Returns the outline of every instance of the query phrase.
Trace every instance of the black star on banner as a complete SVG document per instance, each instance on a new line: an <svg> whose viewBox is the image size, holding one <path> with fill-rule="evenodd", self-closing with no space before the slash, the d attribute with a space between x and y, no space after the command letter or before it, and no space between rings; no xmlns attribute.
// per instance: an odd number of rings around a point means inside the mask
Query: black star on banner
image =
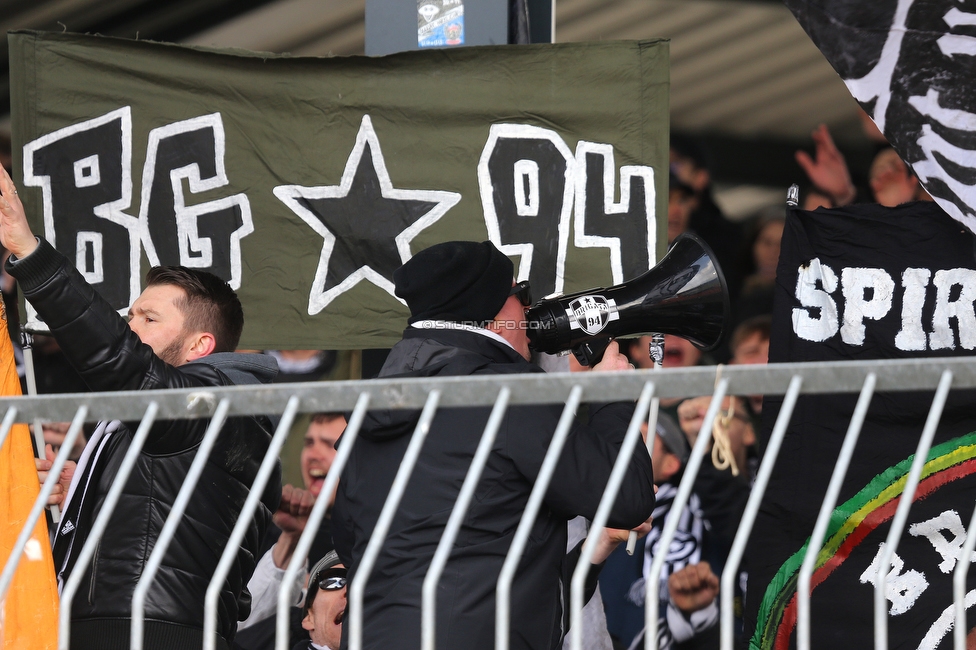
<svg viewBox="0 0 976 650"><path fill-rule="evenodd" d="M394 296L393 271L412 257L410 242L422 231L437 221L462 198L459 193L445 191L393 189L380 146L369 116L364 114L355 145L348 159L339 186L310 186L286 185L274 187L273 193L324 239L324 243L310 293L308 315L316 315L336 298L363 280L367 280Z"/></svg>

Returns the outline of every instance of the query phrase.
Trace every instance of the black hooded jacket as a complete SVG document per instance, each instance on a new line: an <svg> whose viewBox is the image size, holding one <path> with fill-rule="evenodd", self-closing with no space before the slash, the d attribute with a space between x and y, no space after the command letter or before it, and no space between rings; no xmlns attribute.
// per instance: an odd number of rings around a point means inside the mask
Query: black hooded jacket
<svg viewBox="0 0 976 650"><path fill-rule="evenodd" d="M73 567L86 572L72 604L71 646L74 650L128 648L132 595L207 428L209 419L158 421L152 429L88 568L72 566L115 478L137 426L123 423L107 439L91 469L85 499L72 498L59 527L54 550L56 567L66 580ZM217 353L176 368L161 361L61 255L43 239L37 249L24 259L7 263L7 270L19 281L25 295L50 328L66 356L92 391L203 387L270 382L276 373L276 362L265 355ZM215 444L196 489L148 594L145 613L145 649L200 648L201 644L205 593L270 442L272 428L268 417L230 417ZM250 596L245 587L255 565L258 547L280 499L280 469L271 478L218 598L218 648L227 646L236 631L237 622L250 612Z"/></svg>
<svg viewBox="0 0 976 650"><path fill-rule="evenodd" d="M497 579L562 411L562 404L511 406L508 411L439 585L437 608L437 647L447 649L494 649L495 593ZM489 417L490 407L439 409L367 587L364 605L364 648L405 649L420 647L420 608L422 583ZM578 515L593 518L634 409L633 404L621 403L590 407L590 423L576 425L568 439L513 584L511 607L511 648L555 649L563 636L561 577L567 544L567 520ZM332 523L336 548L353 579L417 421L418 410L370 412L339 483ZM393 348L380 376L430 377L543 372L511 348L473 331L407 329L401 342ZM614 528L636 527L650 516L654 505L652 468L648 454L636 453L608 523Z"/></svg>

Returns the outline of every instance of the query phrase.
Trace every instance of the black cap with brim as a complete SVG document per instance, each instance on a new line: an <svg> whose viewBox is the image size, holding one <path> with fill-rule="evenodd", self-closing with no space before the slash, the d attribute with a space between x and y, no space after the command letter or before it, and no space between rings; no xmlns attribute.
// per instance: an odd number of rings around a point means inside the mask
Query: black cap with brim
<svg viewBox="0 0 976 650"><path fill-rule="evenodd" d="M317 562L313 566L309 574L309 579L308 586L304 602L302 608L302 617L306 615L318 592L318 584L321 574L341 563L336 551L332 550Z"/></svg>

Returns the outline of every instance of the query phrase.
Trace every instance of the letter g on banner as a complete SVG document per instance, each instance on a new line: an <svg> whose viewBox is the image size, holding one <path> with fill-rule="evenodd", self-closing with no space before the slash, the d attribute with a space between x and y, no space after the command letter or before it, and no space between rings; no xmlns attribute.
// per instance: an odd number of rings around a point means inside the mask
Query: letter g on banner
<svg viewBox="0 0 976 650"><path fill-rule="evenodd" d="M115 309L126 309L140 292L139 246L139 225L137 219L123 212L130 206L132 190L131 165L132 122L130 108L124 107L96 118L49 133L25 145L23 151L25 185L41 187L42 191L45 238L67 255L81 273ZM36 313L28 306L28 319L36 322Z"/></svg>
<svg viewBox="0 0 976 650"><path fill-rule="evenodd" d="M197 194L229 185L225 167L225 135L220 113L214 113L158 127L150 132L142 181L139 219L144 235L144 245L151 264L180 265L188 267L206 269L225 280L235 289L241 288L241 262L240 239L254 231L248 198L242 193L193 205L187 206L183 184L186 180L190 194Z"/></svg>

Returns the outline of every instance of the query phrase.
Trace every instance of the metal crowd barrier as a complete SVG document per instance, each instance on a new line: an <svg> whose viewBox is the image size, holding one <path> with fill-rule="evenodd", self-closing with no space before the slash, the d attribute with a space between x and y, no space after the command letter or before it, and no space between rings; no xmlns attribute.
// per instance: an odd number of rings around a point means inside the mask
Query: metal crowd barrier
<svg viewBox="0 0 976 650"><path fill-rule="evenodd" d="M656 399L708 395L713 397L659 541L659 548L669 548L711 438L712 424L724 395L785 395L720 582L721 649L731 650L733 643L733 583L799 394L861 393L834 469L798 577L797 645L800 650L810 649L809 581L873 393L890 391L935 390L935 396L888 536L875 583L875 649L887 649L886 580L949 389L976 389L976 358L929 359L707 367L616 373L571 373L335 382L9 398L0 398L0 445L15 422L32 422L40 418L72 423L26 523L0 574L0 602L5 597L27 542L84 422L114 419L141 422L61 596L58 649L69 648L71 602L152 425L156 419L211 418L211 422L136 589L132 605L131 649L142 650L145 598L222 425L228 417L258 414L282 416L238 521L210 583L205 600L205 649L214 650L218 594L297 412L353 411L321 494L331 494L348 459L368 409L422 409L421 416L348 594L351 614L347 620L350 650L362 650L362 598L374 566L437 409L460 406L494 406L425 581L422 598L422 648L435 648L435 592L506 409L513 404L561 403L565 407L497 582L496 650L507 650L509 643L509 600L517 566L580 402L636 400L638 405L589 532L592 540L602 531L632 455L638 453L639 425L649 412L656 419ZM573 576L570 600L570 647L581 650L584 579L596 545L586 542ZM327 499L318 499L282 582L289 585L304 568L304 559L326 512ZM958 562L954 571L955 650L965 649L965 586L969 562ZM282 588L277 605L277 650L288 650L288 592ZM646 597L645 649L656 648L658 597ZM976 549L976 513L975 509L961 558ZM654 557L649 575L660 575L665 554Z"/></svg>

